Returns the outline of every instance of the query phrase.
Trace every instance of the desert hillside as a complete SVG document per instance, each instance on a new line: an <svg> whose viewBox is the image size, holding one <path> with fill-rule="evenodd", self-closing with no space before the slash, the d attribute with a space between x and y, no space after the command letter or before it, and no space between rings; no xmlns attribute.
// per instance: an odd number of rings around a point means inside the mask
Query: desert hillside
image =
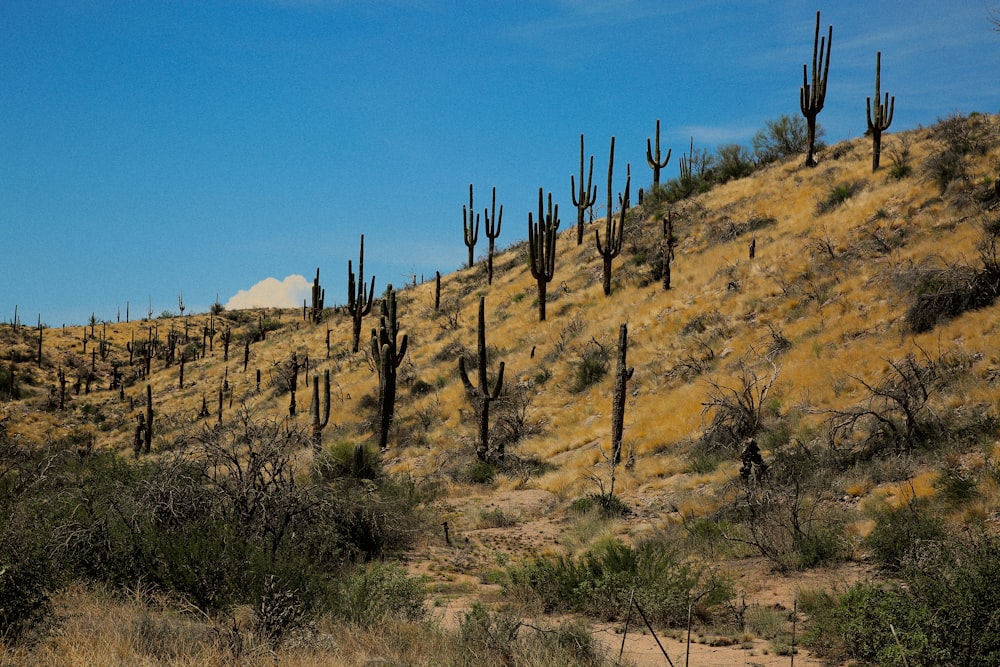
<svg viewBox="0 0 1000 667"><path fill-rule="evenodd" d="M676 664L691 626L698 664L786 664L794 642L798 663L896 664L934 649L936 664L982 664L1000 648L970 637L995 633L996 609L984 621L972 601L963 610L948 602L949 621L969 630L968 644L940 645L934 608L924 615L909 594L934 599L926 574L945 571L965 601L998 562L984 559L980 580L961 569L948 542L965 544L965 553L989 553L1000 513L1000 334L993 302L1000 284L999 118L975 114L884 137L882 167L873 173L869 136L824 147L811 169L797 155L679 196L668 187L650 188L626 211L620 256L613 259L609 296L594 235L609 245L601 208L577 245L576 210L558 193L560 223L543 322L528 243L498 244L489 285L485 254L462 271L394 286L397 361L394 415L380 452L379 362L371 341L388 288L377 275L372 312L361 317L359 350L354 352L349 307L199 313L56 328L19 320L0 325L0 415L9 463L0 472L7 508L31 496L31 475L77 484L92 461L141 469L153 479L186 464L213 482L251 470L224 457L272 454L287 470L261 466L256 493L315 486L385 502L388 480L409 490L407 513L376 503L358 512L394 535L376 549L338 541L337 567L400 566L396 577L419 588L424 615L374 622L304 612L268 636L261 602L282 592L248 583L252 595L200 600L158 579L95 562L34 591L46 620L0 647L0 663L117 664L108 654L143 656L133 664L204 664L281 655L282 664L385 664L438 664L447 660L414 655L512 656L506 664L558 664L566 658L550 647L502 649L489 642L542 642L548 631L589 637L616 658L627 614L621 590L633 591ZM26 518L6 529L0 572L1 613L12 619L19 551L10 545L31 532ZM637 664L665 664L638 615L632 614L627 657ZM292 539L298 515L265 530L272 560ZM616 383L624 380L620 462L612 451ZM79 646L82 617L105 640L103 658ZM140 619L165 637L157 650L137 648ZM481 378L477 333L482 302L488 373ZM618 562L639 563L622 581L601 578ZM479 431L482 397L493 392L485 444ZM136 447L137 425L147 422L152 409L151 443ZM675 586L643 592L644 575ZM627 327L626 373L619 372L623 326ZM646 182L644 166L632 164L634 182ZM162 504L172 512L187 501L179 496ZM273 440L287 444L281 455L267 449ZM209 647L188 653L170 643ZM870 614L845 619L847 606ZM118 615L118 631L99 621ZM473 391L462 383L461 359Z"/></svg>

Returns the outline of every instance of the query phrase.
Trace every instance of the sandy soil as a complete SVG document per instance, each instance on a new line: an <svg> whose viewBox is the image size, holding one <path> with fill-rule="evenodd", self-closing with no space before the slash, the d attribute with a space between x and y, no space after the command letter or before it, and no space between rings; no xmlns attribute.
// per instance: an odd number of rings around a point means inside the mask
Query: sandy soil
<svg viewBox="0 0 1000 667"><path fill-rule="evenodd" d="M435 602L430 612L445 625L455 627L464 614L476 600L491 604L517 601L503 600L499 586L491 582L489 573L501 570L506 563L528 556L563 550L561 543L569 518L557 510L561 501L548 491L527 489L451 498L438 508L448 520L450 545L445 542L444 530L411 553L407 566L411 573L425 577ZM685 631L658 629L656 638L645 628L639 615L634 613L623 643L623 623L592 623L593 635L613 657L622 652L623 662L637 667L692 664L700 667L792 665L791 655L778 655L770 642L761 638L722 636L694 632L689 646ZM745 592L744 603L791 612L797 591L803 588L826 588L849 584L869 574L863 566L849 565L833 570L821 569L785 574L773 572L762 558L739 559L737 588ZM798 647L793 665L823 665L820 660ZM555 624L563 618L538 616L525 622ZM491 526L499 518L508 520L511 525Z"/></svg>

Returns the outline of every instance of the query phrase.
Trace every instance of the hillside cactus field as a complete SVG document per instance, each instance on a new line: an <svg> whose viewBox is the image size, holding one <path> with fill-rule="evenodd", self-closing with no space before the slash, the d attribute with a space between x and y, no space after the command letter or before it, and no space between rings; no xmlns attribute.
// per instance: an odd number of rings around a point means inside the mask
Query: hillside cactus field
<svg viewBox="0 0 1000 667"><path fill-rule="evenodd" d="M470 190L465 232L469 266L395 287L363 273L364 237L346 305L324 292L317 269L310 307L188 313L61 326L12 318L0 325L0 511L7 517L0 532L0 664L455 664L625 664L664 664L691 656L691 664L996 665L1000 659L1000 310L1000 117L956 114L927 127L889 134L893 101L884 102L876 69L873 136L809 148L809 167L798 152L751 164L746 172L726 177L724 155L699 171L693 144L677 179L661 181L660 126L647 150L654 185L629 194L649 173L631 173L612 141L607 190L592 191L593 158L585 185L583 140L571 197L580 216L558 222L566 192L540 193L537 214L508 211L503 230L528 225L527 240L494 248L500 218L487 216L490 251L474 256L478 222ZM812 85L825 86L822 44Z"/></svg>

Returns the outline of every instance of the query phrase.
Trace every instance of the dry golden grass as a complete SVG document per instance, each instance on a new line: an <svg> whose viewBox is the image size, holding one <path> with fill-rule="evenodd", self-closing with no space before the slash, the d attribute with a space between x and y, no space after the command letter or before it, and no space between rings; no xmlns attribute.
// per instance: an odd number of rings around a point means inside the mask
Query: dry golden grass
<svg viewBox="0 0 1000 667"><path fill-rule="evenodd" d="M776 422L794 417L801 434L821 434L829 411L848 409L867 396L862 382L876 383L890 370L889 362L907 354L962 355L970 371L931 402L937 414L1000 415L1000 357L996 307L970 312L918 336L906 332L903 320L914 267L976 261L982 212L972 197L940 193L936 184L917 175L894 181L885 169L871 175L868 139L860 138L828 148L818 169L803 169L797 161L774 165L677 205L678 245L670 292L650 280L650 268L633 260L632 248L659 238L658 221L636 219L628 229L623 256L614 261L614 294L606 299L601 290L601 264L590 234L579 248L570 224L559 237L555 280L549 285L548 322L537 321L537 290L520 243L497 256L495 282L488 288L481 266L442 276L442 310L434 311L434 281L399 289L400 330L410 336L386 463L390 470L417 478L436 477L446 498L478 494L461 475L474 458L475 415L457 375L457 353L475 354L478 298L484 295L491 377L501 360L506 364L505 388L522 387L529 401L524 415L530 428L511 454L547 465L539 475L502 472L489 492L534 488L552 492L565 504L607 482L615 347L619 323L629 324L629 365L635 368L626 405L624 439L630 466L617 472L616 490L629 505L647 507L643 521L667 523L711 514L725 502L725 489L738 475L735 457L704 473L692 472L688 456L706 424L702 409L712 385L737 387L740 359L778 370L769 405ZM217 336L212 353L186 363L184 388L179 387L179 368L156 359L149 379L128 378L124 401L107 389L112 360L127 362L126 342L185 326L181 318L106 324L112 354L94 364L98 379L91 394L71 395L62 414L48 403L58 368L68 368L71 384L99 342L89 338L86 356L81 349L90 327L45 330L44 368L33 368L32 396L2 405L11 435L39 443L78 430L93 434L97 447L128 452L148 381L157 415L153 454L216 419L218 391L227 372L231 391L224 399L224 420L244 404L256 415L307 426L313 384L300 376L296 416L289 416L289 395L279 378L292 353L310 360L310 375L331 370L332 402L325 442L369 440L377 381L367 358L367 339L375 317L364 318L361 352L350 352L350 318L338 309L318 326L304 322L300 310L224 314L216 318L217 329L229 323L237 337L249 334L263 317L278 327L254 344L244 373L242 344L233 343L226 363ZM862 502L897 506L913 497L932 497L938 472L915 465L908 479L885 484L857 471L838 481L838 491ZM598 344L610 351L607 376L574 394L576 368L586 350ZM1000 506L998 483L984 475L978 493L966 516L994 521ZM748 259L746 234L727 241L714 231L756 219L774 220L755 232L757 257ZM970 184L993 179L1000 149L970 159ZM861 183L859 192L826 213L816 211L835 185ZM915 167L935 149L927 129L908 132ZM111 664L66 640L59 650L81 658L56 664ZM34 332L29 329L3 345L30 360ZM193 343L200 343L205 314L186 316ZM848 529L859 540L871 530L870 520L859 518ZM196 418L204 399L212 416L205 421ZM345 664L362 664L361 652L344 656ZM575 550L596 537L570 538ZM113 653L125 636L100 649ZM425 382L429 389L417 395L410 389ZM355 643L379 643L375 635ZM1000 460L1000 444L989 459Z"/></svg>

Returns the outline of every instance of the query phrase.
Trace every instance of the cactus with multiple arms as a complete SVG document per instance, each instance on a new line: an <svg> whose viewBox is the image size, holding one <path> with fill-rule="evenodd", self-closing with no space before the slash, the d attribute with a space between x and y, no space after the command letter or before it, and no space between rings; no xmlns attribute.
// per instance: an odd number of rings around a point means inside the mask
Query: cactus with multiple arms
<svg viewBox="0 0 1000 667"><path fill-rule="evenodd" d="M319 282L320 268L318 267L316 271L316 275L312 286L311 295L311 317L314 323L320 323L324 307L325 295L325 289L322 289Z"/></svg>
<svg viewBox="0 0 1000 667"><path fill-rule="evenodd" d="M473 386L466 369L464 356L459 358L459 374L470 400L478 401L477 410L479 419L478 440L476 452L478 460L485 462L502 462L505 454L502 445L494 454L489 451L489 411L490 403L499 397L502 388L505 363L500 361L497 375L492 390L489 386L487 374L487 350L485 336L485 300L481 296L478 313L477 355L478 386Z"/></svg>
<svg viewBox="0 0 1000 667"><path fill-rule="evenodd" d="M572 203L577 209L577 245L582 245L584 234L584 212L596 202L597 187L592 185L593 167L594 156L590 157L589 171L587 173L586 187L584 183L584 134L580 135L580 180L579 188L571 174L571 187Z"/></svg>
<svg viewBox="0 0 1000 667"><path fill-rule="evenodd" d="M381 301L378 329L372 329L371 343L372 353L379 379L378 401L379 405L379 446L382 451L387 450L388 433L393 418L396 393L397 370L407 351L408 337L405 333L397 345L398 330L396 296L395 291L390 283L385 298Z"/></svg>
<svg viewBox="0 0 1000 667"><path fill-rule="evenodd" d="M606 296L611 295L611 282L612 260L620 254L623 245L625 217L630 204L630 176L627 177L624 195L621 200L621 208L618 223L613 214L612 178L613 171L615 138L612 136L608 173L607 202L607 214L605 226L605 240L602 244L599 230L595 230L595 237L598 251L603 259L603 291Z"/></svg>
<svg viewBox="0 0 1000 667"><path fill-rule="evenodd" d="M329 422L330 410L330 374L329 369L325 369L321 388L318 374L314 375L313 392L310 408L310 418L312 430L312 442L314 451L318 453L322 448L322 432ZM324 395L321 400L321 390ZM322 400L322 414L321 411L321 402Z"/></svg>
<svg viewBox="0 0 1000 667"><path fill-rule="evenodd" d="M499 215L496 210L496 188L494 187L492 191L492 204L491 209L484 209L485 230L488 240L487 284L491 286L493 277L493 265L495 246L495 242L501 233L503 205L500 206Z"/></svg>
<svg viewBox="0 0 1000 667"><path fill-rule="evenodd" d="M649 165L653 172L653 189L656 190L660 182L660 173L663 168L667 166L673 149L668 149L666 156L661 161L660 136L660 121L658 118L656 122L655 145L655 154L653 151L650 139L647 137L647 145L646 158Z"/></svg>
<svg viewBox="0 0 1000 667"><path fill-rule="evenodd" d="M374 292L375 276L371 276L371 284L366 297L363 271L364 253L364 235L361 236L359 261L357 277L353 272L351 260L348 260L348 310L352 318L352 351L356 353L359 349L361 328L363 317L371 312Z"/></svg>
<svg viewBox="0 0 1000 667"><path fill-rule="evenodd" d="M803 84L800 90L800 109L807 121L808 133L808 150L805 165L811 167L817 164L814 157L814 151L816 136L816 119L819 112L823 109L826 94L829 69L830 52L832 47L832 25L829 26L828 37L820 39L820 12L817 10L811 73L811 80L808 75L807 65L803 64Z"/></svg>
<svg viewBox="0 0 1000 667"><path fill-rule="evenodd" d="M468 208L463 205L463 220L464 242L468 249L468 267L472 268L474 264L474 248L478 240L479 228L479 215L475 213L473 205L473 184L469 185L470 198Z"/></svg>
<svg viewBox="0 0 1000 667"><path fill-rule="evenodd" d="M881 51L877 52L874 105L872 103L872 98L866 98L867 125L873 141L873 157L872 172L876 171L880 166L881 138L882 132L888 129L891 124L894 112L894 95L890 99L889 92L885 93L885 103L881 102L880 93L880 69Z"/></svg>
<svg viewBox="0 0 1000 667"><path fill-rule="evenodd" d="M543 189L539 188L539 206L537 223L533 221L531 211L528 215L528 237L529 263L531 274L537 281L538 295L539 321L546 321L546 285L552 280L554 275L557 232L559 226L558 205L553 206L552 193L548 194L548 212L546 213L543 204Z"/></svg>

